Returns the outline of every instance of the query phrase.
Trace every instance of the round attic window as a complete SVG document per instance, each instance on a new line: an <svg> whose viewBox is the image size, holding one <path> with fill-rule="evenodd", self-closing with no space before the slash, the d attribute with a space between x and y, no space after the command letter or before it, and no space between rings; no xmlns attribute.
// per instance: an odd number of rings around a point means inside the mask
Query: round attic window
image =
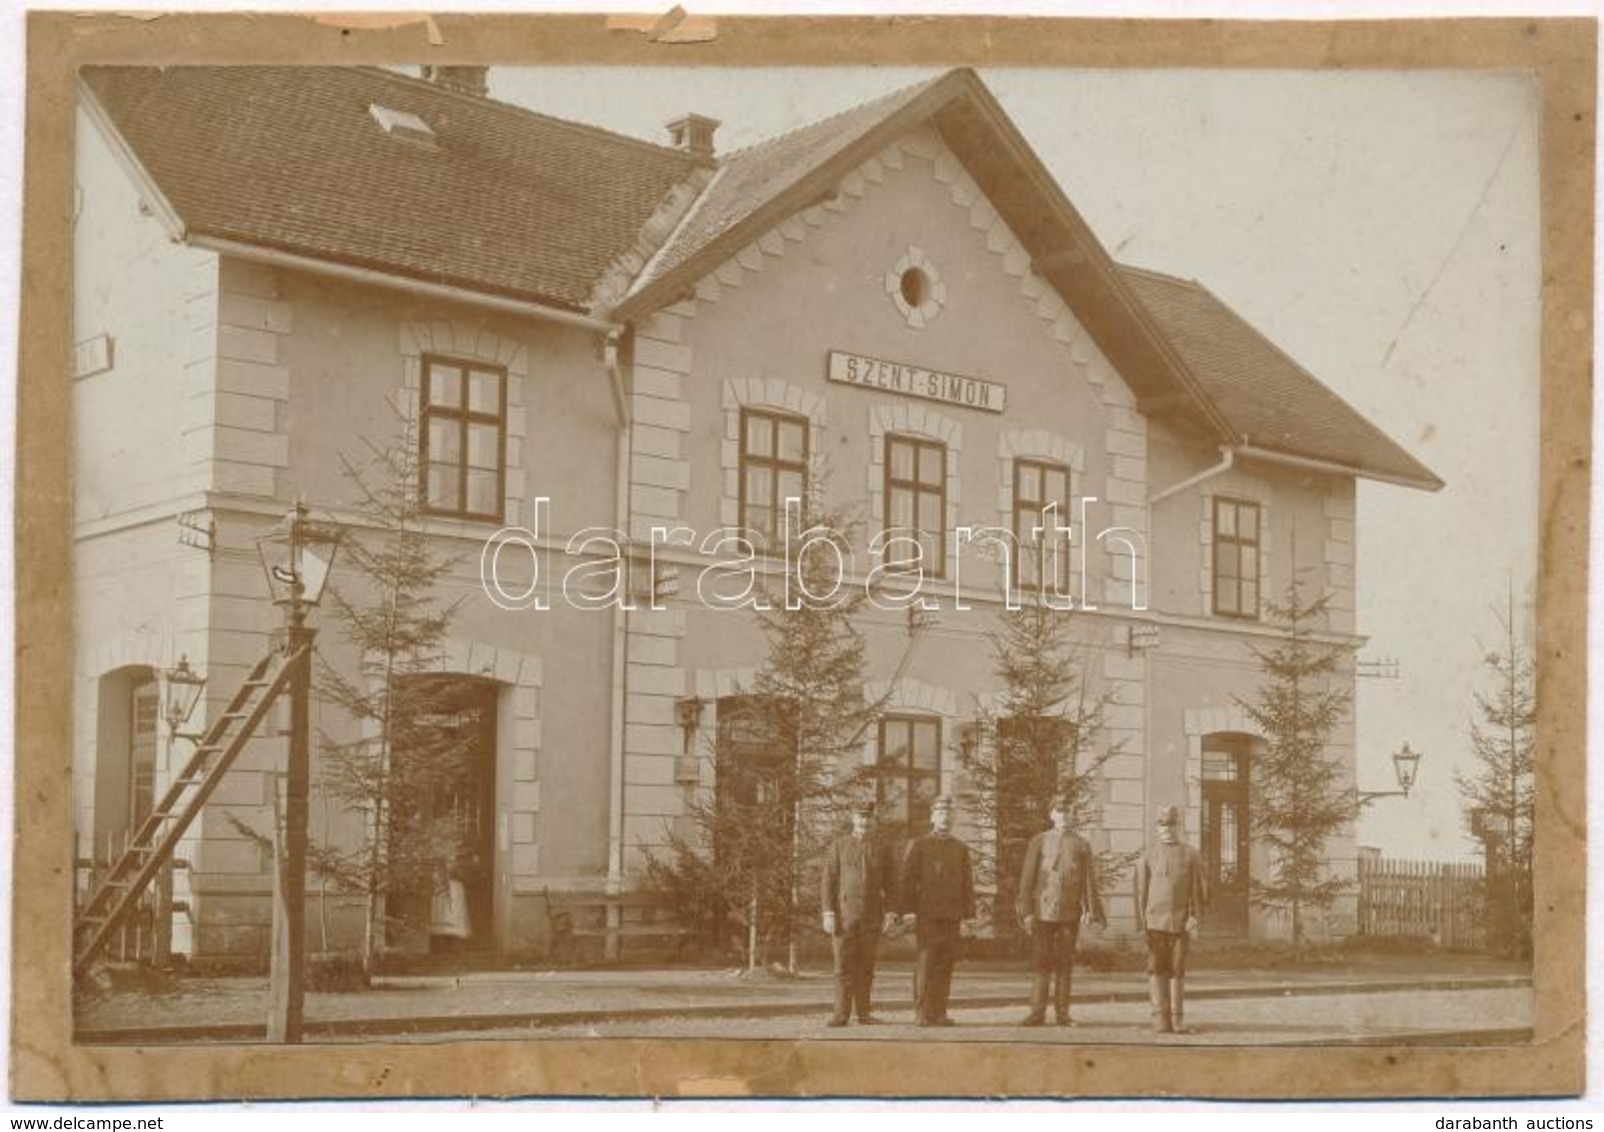
<svg viewBox="0 0 1604 1132"><path fill-rule="evenodd" d="M900 292L905 303L916 309L924 303L929 290L929 279L920 268L910 268L902 273L900 281Z"/></svg>
<svg viewBox="0 0 1604 1132"><path fill-rule="evenodd" d="M935 267L920 248L911 247L885 275L885 289L906 322L915 329L921 329L940 313L947 299L946 287Z"/></svg>

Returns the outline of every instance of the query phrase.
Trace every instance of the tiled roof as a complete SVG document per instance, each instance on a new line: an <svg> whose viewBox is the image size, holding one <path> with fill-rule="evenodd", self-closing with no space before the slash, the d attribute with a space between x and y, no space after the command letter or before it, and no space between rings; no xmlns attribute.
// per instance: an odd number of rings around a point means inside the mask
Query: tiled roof
<svg viewBox="0 0 1604 1132"><path fill-rule="evenodd" d="M379 69L344 67L91 67L83 73L95 99L191 233L583 311L606 275L638 255L675 189L691 193L707 166L684 152L538 114ZM931 113L968 161L979 162L1020 220L1015 227L1084 243L1093 251L1057 285L1073 307L1081 303L1095 336L1144 385L1183 391L1196 410L1252 445L1434 489L1442 482L1199 284L1113 264L1061 195L1039 184L1048 175L971 71L946 73L728 156L635 281L618 314L645 313L678 274L688 280L723 254L721 239L744 240L813 202L804 198L857 159L850 151L884 141ZM434 131L432 145L386 134L369 110L373 104L419 117ZM1107 299L1132 295L1150 323Z"/></svg>
<svg viewBox="0 0 1604 1132"><path fill-rule="evenodd" d="M91 92L190 232L522 299L581 310L593 285L636 240L645 221L696 165L686 153L444 89L394 73L365 67L90 67L83 72ZM433 146L386 134L369 110L374 103L420 117L435 133Z"/></svg>
<svg viewBox="0 0 1604 1132"><path fill-rule="evenodd" d="M1440 479L1290 358L1199 283L1122 265L1118 270L1127 287L1138 297L1205 392L1249 446L1315 459L1433 489L1443 486Z"/></svg>
<svg viewBox="0 0 1604 1132"><path fill-rule="evenodd" d="M731 154L721 159L719 173L637 283L637 290L673 270L823 164L946 77L942 76L900 89L891 94Z"/></svg>

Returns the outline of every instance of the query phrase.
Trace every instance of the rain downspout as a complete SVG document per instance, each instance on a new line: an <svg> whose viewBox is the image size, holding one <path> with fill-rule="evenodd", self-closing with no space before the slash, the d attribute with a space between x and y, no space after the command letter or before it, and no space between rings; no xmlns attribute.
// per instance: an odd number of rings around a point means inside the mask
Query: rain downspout
<svg viewBox="0 0 1604 1132"><path fill-rule="evenodd" d="M1237 449L1231 446L1222 445L1219 449L1222 455L1221 461L1149 497L1147 504L1151 507L1204 481L1226 472L1233 467Z"/></svg>
<svg viewBox="0 0 1604 1132"><path fill-rule="evenodd" d="M607 893L617 897L623 888L625 788L625 707L627 691L627 652L629 617L628 601L614 604L611 649L611 682L609 754L609 805ZM622 329L615 327L606 336L603 355L618 425L615 460L615 529L628 543L631 464L631 415L620 367L619 349ZM618 944L617 928L621 925L621 907L613 900L607 906L607 952L612 953ZM628 562L627 545L623 557Z"/></svg>

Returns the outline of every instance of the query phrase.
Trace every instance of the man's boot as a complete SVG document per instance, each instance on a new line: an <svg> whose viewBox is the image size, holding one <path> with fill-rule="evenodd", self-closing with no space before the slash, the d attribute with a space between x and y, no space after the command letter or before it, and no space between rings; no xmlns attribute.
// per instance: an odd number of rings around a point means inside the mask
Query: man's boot
<svg viewBox="0 0 1604 1132"><path fill-rule="evenodd" d="M1183 1023L1184 1009L1184 976L1176 975L1170 981L1170 999L1172 1027L1175 1033L1188 1033Z"/></svg>
<svg viewBox="0 0 1604 1132"><path fill-rule="evenodd" d="M872 972L863 972L857 987L855 995L858 1023L863 1024L877 1024L878 1018L872 1013L871 1006Z"/></svg>
<svg viewBox="0 0 1604 1132"><path fill-rule="evenodd" d="M1070 1013L1071 987L1071 969L1066 968L1059 973L1054 996L1055 1018L1056 1024L1061 1027L1066 1027L1072 1024Z"/></svg>
<svg viewBox="0 0 1604 1132"><path fill-rule="evenodd" d="M1051 973L1034 972L1030 1013L1020 1022L1024 1026L1040 1026L1044 1024Z"/></svg>
<svg viewBox="0 0 1604 1132"><path fill-rule="evenodd" d="M836 980L834 1013L826 1024L831 1027L841 1027L847 1025L850 1017L852 998L847 982L848 975L837 975Z"/></svg>
<svg viewBox="0 0 1604 1132"><path fill-rule="evenodd" d="M1153 1030L1157 1033L1172 1033L1168 979L1162 976L1154 975L1150 977L1150 998L1153 1008Z"/></svg>

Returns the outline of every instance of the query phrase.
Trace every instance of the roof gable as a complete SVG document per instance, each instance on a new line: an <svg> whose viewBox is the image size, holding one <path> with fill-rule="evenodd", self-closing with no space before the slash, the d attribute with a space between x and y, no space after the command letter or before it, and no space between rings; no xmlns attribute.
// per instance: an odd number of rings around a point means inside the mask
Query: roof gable
<svg viewBox="0 0 1604 1132"><path fill-rule="evenodd" d="M713 181L613 314L626 321L674 300L697 281L774 226L833 194L842 178L913 128L930 124L1032 257L1030 268L1056 290L1142 404L1179 408L1223 444L1267 449L1328 463L1346 470L1435 491L1443 482L1201 287L1118 266L1006 114L972 71L961 68L727 157Z"/></svg>
<svg viewBox="0 0 1604 1132"><path fill-rule="evenodd" d="M598 279L633 246L643 226L673 189L699 167L695 158L679 151L541 115L382 70L362 67L88 67L82 72L87 89L189 232L580 311ZM395 136L374 120L375 105L423 121L433 139Z"/></svg>
<svg viewBox="0 0 1604 1132"><path fill-rule="evenodd" d="M840 178L912 129L931 124L1033 257L1032 266L1082 318L1094 340L1139 397L1184 396L1200 418L1221 439L1231 439L1229 428L1147 321L1146 311L1126 292L1108 254L973 70L959 69L727 157L712 184L612 316L625 322L673 301L702 276L781 221L834 193Z"/></svg>
<svg viewBox="0 0 1604 1132"><path fill-rule="evenodd" d="M799 184L817 176L820 169L833 167L842 155L854 149L865 136L945 80L939 79L915 84L884 97L726 156L711 184L633 286L631 298L649 290L658 282L682 273L687 262L717 255L720 237L743 232L776 202L787 201Z"/></svg>

